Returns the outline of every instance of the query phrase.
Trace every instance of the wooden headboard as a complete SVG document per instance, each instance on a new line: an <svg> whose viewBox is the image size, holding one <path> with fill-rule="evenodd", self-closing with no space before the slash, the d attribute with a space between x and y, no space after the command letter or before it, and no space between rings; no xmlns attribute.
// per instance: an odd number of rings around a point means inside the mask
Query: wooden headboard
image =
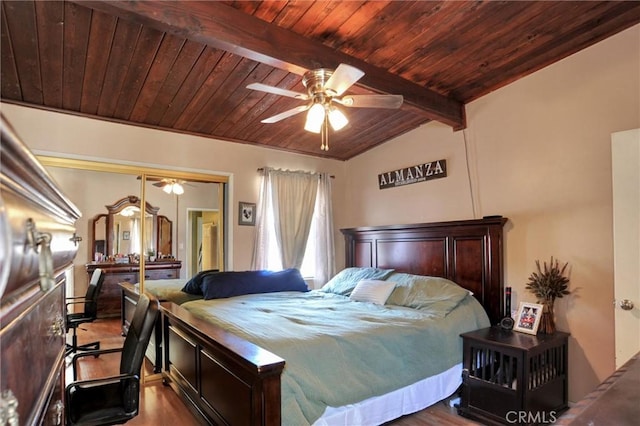
<svg viewBox="0 0 640 426"><path fill-rule="evenodd" d="M498 217L484 218L486 219L403 225L396 225L342 229L345 239L346 266L373 267L389 269L412 274L443 277L451 280L474 293L487 312L492 324L497 323L504 315L503 276L503 227L508 218Z"/></svg>

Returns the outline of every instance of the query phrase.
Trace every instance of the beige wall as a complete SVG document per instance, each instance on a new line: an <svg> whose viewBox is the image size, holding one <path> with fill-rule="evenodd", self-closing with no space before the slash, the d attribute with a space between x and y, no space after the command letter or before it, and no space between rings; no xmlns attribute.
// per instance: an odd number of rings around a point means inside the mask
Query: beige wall
<svg viewBox="0 0 640 426"><path fill-rule="evenodd" d="M346 166L344 162L329 160L247 145L208 139L193 136L119 124L70 115L50 112L2 103L2 111L21 138L31 150L52 155L79 157L86 159L109 160L121 163L134 163L173 169L178 169L209 173L226 174L230 175L230 218L233 224L230 237L231 251L231 268L237 270L250 269L255 227L238 226L236 209L238 201L257 202L260 179L255 169L265 166L279 168L326 172L335 176L333 188L336 223L341 223L345 212L343 186ZM338 259L343 265L344 253L342 244L338 244ZM336 230L335 241L342 242L342 235ZM83 211L85 217L96 213Z"/></svg>
<svg viewBox="0 0 640 426"><path fill-rule="evenodd" d="M570 332L570 401L579 400L614 370L612 194L610 133L640 127L640 25L628 30L505 87L467 105L468 129L457 132L437 123L430 123L349 161L346 194L353 201L345 226L358 226L463 219L487 215L499 214L511 219L506 226L505 281L514 288L515 302L536 300L523 288L538 259L547 260L552 256L570 264L573 295L557 301L556 317L559 329ZM376 178L379 173L443 158L447 160L449 177L393 189L378 190ZM466 168L465 139L468 147L469 175Z"/></svg>
<svg viewBox="0 0 640 426"><path fill-rule="evenodd" d="M613 327L613 267L610 133L640 126L640 25L635 27L467 105L468 129L458 132L434 122L380 146L345 163L195 137L121 125L7 105L1 108L31 149L226 173L232 173L232 206L239 201L256 201L258 189L257 167L265 166L324 171L334 174L334 203L336 228L358 226L464 219L500 214L511 219L506 226L505 281L513 287L516 300L534 301L523 289L536 259L545 260L552 255L571 264L571 296L557 303L558 328L570 332L570 399L576 402L614 370ZM449 177L394 189L378 190L377 173L446 158ZM234 269L249 268L254 228L238 226L234 216L233 236ZM338 267L345 263L342 236L336 233Z"/></svg>

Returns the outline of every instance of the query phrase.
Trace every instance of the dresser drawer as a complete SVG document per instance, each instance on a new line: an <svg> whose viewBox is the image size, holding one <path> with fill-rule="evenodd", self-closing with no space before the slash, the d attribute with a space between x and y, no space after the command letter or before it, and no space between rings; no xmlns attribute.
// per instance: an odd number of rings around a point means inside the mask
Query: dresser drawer
<svg viewBox="0 0 640 426"><path fill-rule="evenodd" d="M166 269L164 270L147 270L145 274L145 279L148 280L171 279L175 279L179 278L179 269Z"/></svg>
<svg viewBox="0 0 640 426"><path fill-rule="evenodd" d="M100 318L120 316L122 308L121 290L120 283L136 284L140 280L139 276L140 270L139 264L94 263L86 265L86 268L89 280L96 268L102 269L105 274L105 278L103 284L98 300L98 317ZM177 279L180 275L181 261L172 261L170 262L156 262L147 264L145 272L145 280Z"/></svg>
<svg viewBox="0 0 640 426"><path fill-rule="evenodd" d="M112 317L120 316L121 308L121 289L118 283L125 282L134 284L139 281L138 272L122 273L110 273L106 272L104 280L100 294L98 298L98 308L97 312L99 318Z"/></svg>
<svg viewBox="0 0 640 426"><path fill-rule="evenodd" d="M44 293L19 316L8 324L4 324L0 336L2 342L1 349L1 387L3 391L10 390L18 401L18 411L20 423L25 425L39 423L38 417L44 414L46 409L45 404L49 404L48 398L38 398L38 395L51 392L64 358L65 337L64 300L64 280L59 280L50 292Z"/></svg>

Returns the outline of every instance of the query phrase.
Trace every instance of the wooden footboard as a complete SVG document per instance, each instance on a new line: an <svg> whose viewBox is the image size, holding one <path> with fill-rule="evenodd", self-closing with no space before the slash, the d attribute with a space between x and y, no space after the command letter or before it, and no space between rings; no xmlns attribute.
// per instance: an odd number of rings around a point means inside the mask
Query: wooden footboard
<svg viewBox="0 0 640 426"><path fill-rule="evenodd" d="M214 325L206 323L174 303L164 302L162 306L164 365L163 378L183 399L191 408L211 424L281 425L281 390L280 377L285 364L283 359Z"/></svg>

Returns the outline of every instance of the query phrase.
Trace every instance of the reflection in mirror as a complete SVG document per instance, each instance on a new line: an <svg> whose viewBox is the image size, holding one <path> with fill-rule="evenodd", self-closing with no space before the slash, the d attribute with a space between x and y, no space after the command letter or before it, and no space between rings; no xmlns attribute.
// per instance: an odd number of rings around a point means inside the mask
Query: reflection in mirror
<svg viewBox="0 0 640 426"><path fill-rule="evenodd" d="M203 182L191 180L168 179L160 176L147 176L147 182L145 186L145 194L148 201L153 200L154 205L161 205L160 213L170 219L166 221L158 216L158 229L163 227L171 230L170 234L172 238L166 241L166 244L172 244L174 248L185 260L184 276L189 277L202 270L203 260L209 267L205 269L222 269L223 262L222 235L223 230L221 226L216 227L213 233L208 232L209 240L213 245L207 243L205 250L205 255L203 259L202 234L202 229L199 234L192 227L189 212L193 210L208 211L218 211L221 184L209 182ZM158 241L159 246L165 243L165 237L167 233L163 232ZM177 193L173 190L176 183L180 186ZM164 253L164 249L158 247L160 252ZM211 247L215 249L211 252Z"/></svg>
<svg viewBox="0 0 640 426"><path fill-rule="evenodd" d="M169 254L173 253L172 244L173 239L172 234L172 223L165 215L161 215L157 217L158 252L158 256L162 257L162 254Z"/></svg>
<svg viewBox="0 0 640 426"><path fill-rule="evenodd" d="M105 251L94 253L94 260L103 261L105 257L110 259L133 255L137 257L153 253L154 257L156 250L157 232L156 219L159 208L151 206L147 201L144 215L145 225L145 237L143 242L141 238L141 223L142 217L140 206L140 200L137 196L131 195L119 200L111 205L107 205L106 228L101 228L103 214L98 215L94 220L94 227L93 246L96 246L97 236L106 233Z"/></svg>
<svg viewBox="0 0 640 426"><path fill-rule="evenodd" d="M106 253L106 242L108 238L106 221L107 215L106 205L129 194L138 194L140 190L140 183L136 180L136 176L118 173L50 166L45 167L62 191L82 212L82 216L76 223L76 233L83 238L74 261L73 280L68 280L68 286L66 292L68 297L84 295L88 284L88 277L85 265L94 261L94 252ZM100 220L103 225L97 236L94 244L91 237L94 235L93 220L97 215L103 215Z"/></svg>
<svg viewBox="0 0 640 426"><path fill-rule="evenodd" d="M94 218L93 229L93 246L94 260L99 261L100 256L107 253L106 245L107 233L107 214L102 214L98 215ZM96 256L95 254L99 254Z"/></svg>
<svg viewBox="0 0 640 426"><path fill-rule="evenodd" d="M49 165L44 161L45 167L62 190L80 210L83 216L76 224L77 233L84 238L74 262L74 280L68 280L67 296L82 295L86 292L88 277L86 266L95 261L94 257L96 252L107 254L107 241L110 235L107 231L107 206L130 194L141 195L141 182L138 178L139 172L128 173L121 171L99 171L79 168ZM198 248L191 249L192 237L189 233L188 210L219 210L221 223L225 223L222 214L224 184L190 180L183 184L184 193L180 195L166 193L157 181L145 183L145 198L147 203L158 208L157 227L154 232L157 236L157 252L165 256L172 256L186 266L178 269L180 279L186 279L198 271ZM220 269L224 269L224 251L223 226L218 226L218 252L217 259ZM129 240L123 240L123 224L118 234L120 242L119 252L126 253L124 242L131 241L132 235L129 229ZM147 268L148 272L155 276L153 269ZM94 218L98 220L94 230ZM167 176L171 176L172 171L167 171ZM119 287L115 290L119 295ZM192 268L190 264L197 265Z"/></svg>
<svg viewBox="0 0 640 426"><path fill-rule="evenodd" d="M191 238L189 244L189 251L198 255L189 256L189 263L187 266L191 272L193 271L192 275L203 270L217 269L221 269L221 240L220 236L221 230L221 223L218 209L188 209L188 234Z"/></svg>
<svg viewBox="0 0 640 426"><path fill-rule="evenodd" d="M180 196L180 220L179 224L186 238L183 242L186 248L187 257L185 262L188 276L192 276L203 270L214 269L224 270L224 248L223 231L220 198L223 191L223 185L215 183L189 182L189 185L185 185L185 193Z"/></svg>

